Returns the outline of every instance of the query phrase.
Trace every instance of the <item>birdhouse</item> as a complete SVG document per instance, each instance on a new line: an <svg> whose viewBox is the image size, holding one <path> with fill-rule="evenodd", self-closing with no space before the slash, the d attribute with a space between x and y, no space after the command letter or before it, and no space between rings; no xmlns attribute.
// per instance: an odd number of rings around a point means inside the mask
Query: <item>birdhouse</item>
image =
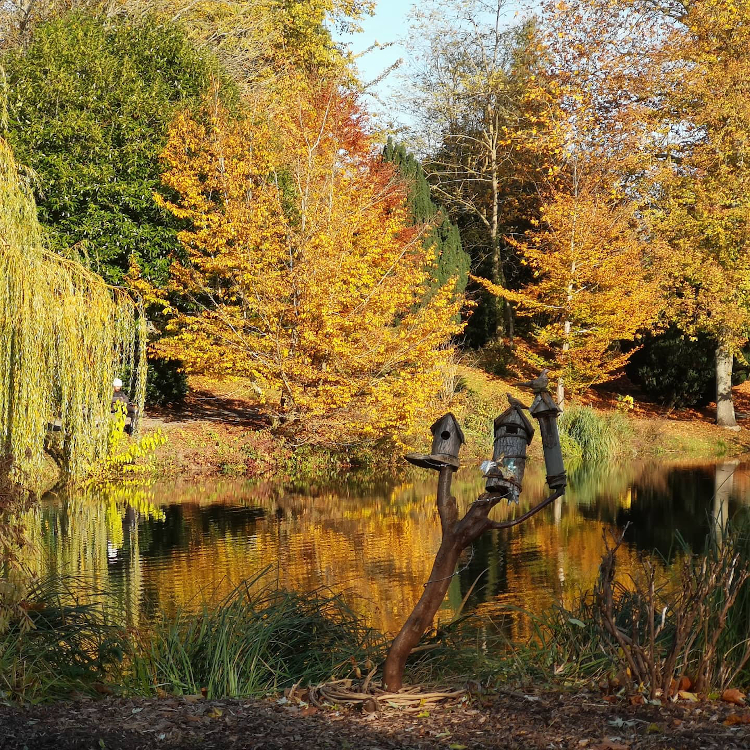
<svg viewBox="0 0 750 750"><path fill-rule="evenodd" d="M558 430L557 419L562 412L547 389L538 392L530 408L530 412L539 422L541 436L547 476L546 480L549 487L554 490L565 488L567 482Z"/></svg>
<svg viewBox="0 0 750 750"><path fill-rule="evenodd" d="M526 459L527 448L533 437L534 429L530 421L523 412L523 405L513 399L509 408L494 420L494 439L493 460L485 474L487 478L486 487L487 492L506 494L511 499L516 500L521 491Z"/></svg>
<svg viewBox="0 0 750 750"><path fill-rule="evenodd" d="M447 413L433 424L430 429L433 435L433 441L430 455L411 453L404 457L411 463L421 467L436 470L449 466L457 469L460 465L458 454L461 446L465 441L463 433L458 422L452 413Z"/></svg>

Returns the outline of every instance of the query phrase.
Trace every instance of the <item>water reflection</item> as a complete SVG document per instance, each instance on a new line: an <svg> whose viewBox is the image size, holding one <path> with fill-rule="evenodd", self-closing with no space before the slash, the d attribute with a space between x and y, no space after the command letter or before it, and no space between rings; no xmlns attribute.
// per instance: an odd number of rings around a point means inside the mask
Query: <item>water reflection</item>
<svg viewBox="0 0 750 750"><path fill-rule="evenodd" d="M157 613L224 597L236 584L269 566L268 581L300 592L326 587L347 592L353 605L381 629L396 631L420 595L441 538L434 502L435 476L422 472L411 482L361 490L349 488L317 488L312 492L291 491L272 483L228 483L156 485L150 488L111 488L74 495L48 496L28 517L34 548L27 561L34 572L84 575L89 589L107 589L114 609L133 626ZM690 548L701 549L709 532L721 536L727 520L743 507L750 496L750 466L731 461L717 466L679 467L653 464L580 468L571 474L568 495L517 529L487 533L465 552L440 616L449 620L475 582L467 604L493 614L510 604L538 613L558 600L569 606L580 593L593 585L603 548L603 532L630 523L620 566L634 570L642 553L656 550L667 565L675 559L674 532L678 530ZM542 499L545 489L542 471L530 466L520 507L498 507L496 519L508 518ZM453 491L464 509L483 490L483 480L476 471L458 475ZM515 616L506 621L509 638L529 636L529 620Z"/></svg>

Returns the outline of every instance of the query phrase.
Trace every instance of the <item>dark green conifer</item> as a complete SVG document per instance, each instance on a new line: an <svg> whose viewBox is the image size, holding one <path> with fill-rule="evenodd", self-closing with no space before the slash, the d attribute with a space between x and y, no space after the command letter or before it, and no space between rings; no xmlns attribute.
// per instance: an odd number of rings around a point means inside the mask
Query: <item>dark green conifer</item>
<svg viewBox="0 0 750 750"><path fill-rule="evenodd" d="M397 144L389 137L383 152L384 160L395 164L410 184L408 199L413 224L431 223L431 227L424 237L425 246L434 247L437 264L432 271L432 288L437 289L453 277L458 277L456 292L461 294L466 288L470 263L469 255L463 250L459 228L450 221L446 212L432 200L430 187L420 163L412 153L407 152L403 144Z"/></svg>

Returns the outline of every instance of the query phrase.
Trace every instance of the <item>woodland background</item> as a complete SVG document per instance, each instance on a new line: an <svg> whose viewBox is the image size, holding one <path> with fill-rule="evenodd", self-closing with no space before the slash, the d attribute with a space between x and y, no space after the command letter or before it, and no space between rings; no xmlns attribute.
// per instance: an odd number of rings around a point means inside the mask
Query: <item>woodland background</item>
<svg viewBox="0 0 750 750"><path fill-rule="evenodd" d="M357 0L287 0L196 2L177 0L23 0L5 3L0 12L0 62L3 72L4 275L5 370L0 376L0 423L7 461L28 468L45 447L48 421L58 417L69 440L58 449L61 464L88 467L101 450L110 377L124 373L135 398L168 405L184 397L187 375L247 379L274 428L304 442L340 449L360 445L403 446L451 404L458 389L454 364L467 352L480 350L484 367L501 374L550 368L560 403L625 372L650 397L678 407L716 400L719 425L735 426L731 380L744 377L749 326L748 195L750 132L750 3L725 0L578 0L543 3L524 22L507 26L501 3L473 0L422 3L414 21L410 100L413 132L388 134L367 114L351 56L333 42L330 28L353 29L374 4Z"/></svg>

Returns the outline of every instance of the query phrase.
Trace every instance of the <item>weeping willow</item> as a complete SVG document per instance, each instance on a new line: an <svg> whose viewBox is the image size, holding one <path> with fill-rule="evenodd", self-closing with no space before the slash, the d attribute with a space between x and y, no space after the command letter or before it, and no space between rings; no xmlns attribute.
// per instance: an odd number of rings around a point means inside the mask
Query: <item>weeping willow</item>
<svg viewBox="0 0 750 750"><path fill-rule="evenodd" d="M20 175L12 153L0 130L0 459L4 471L33 479L41 475L46 452L55 458L67 479L84 476L106 451L113 378L127 376L130 394L141 414L145 395L146 353L145 319L137 303L124 291L108 287L101 278L76 262L47 251L32 194Z"/></svg>

